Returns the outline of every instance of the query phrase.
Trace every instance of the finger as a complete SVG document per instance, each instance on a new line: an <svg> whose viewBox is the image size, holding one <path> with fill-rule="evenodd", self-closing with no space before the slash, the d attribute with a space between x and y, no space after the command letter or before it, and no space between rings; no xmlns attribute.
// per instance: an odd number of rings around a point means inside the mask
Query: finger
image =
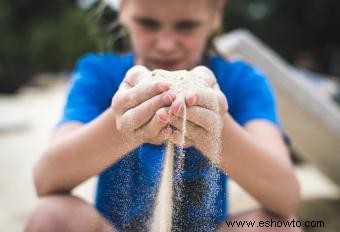
<svg viewBox="0 0 340 232"><path fill-rule="evenodd" d="M168 112L164 113L164 111L157 112L162 108L169 107L174 100L175 100L176 96L171 90L162 94L153 97L147 100L141 104L135 107L128 110L121 116L120 123L127 126L126 130L133 130L138 128L149 122L156 115L160 120L164 121L168 121Z"/></svg>
<svg viewBox="0 0 340 232"><path fill-rule="evenodd" d="M117 92L112 101L112 105L116 110L117 112L121 112L121 113L125 112L130 109L135 107L140 104L151 98L167 91L170 89L170 85L168 83L164 82L144 82L132 88L125 90Z"/></svg>
<svg viewBox="0 0 340 232"><path fill-rule="evenodd" d="M208 132L204 129L192 123L188 122L186 124L186 131L182 131L176 128L170 136L169 139L170 141L175 143L176 144L180 145L184 142L182 140L184 135L185 140L187 140L191 141L191 144L195 144L195 141L200 141L202 137L206 137L208 136Z"/></svg>
<svg viewBox="0 0 340 232"><path fill-rule="evenodd" d="M171 134L171 130L170 132L169 129L164 130L161 134L162 130L168 127L168 125L170 118L166 108L162 108L158 110L157 111L149 122L144 125L136 130L136 133L141 133L148 138L153 138L159 135L160 133L165 139L167 135Z"/></svg>
<svg viewBox="0 0 340 232"><path fill-rule="evenodd" d="M191 122L207 130L217 123L218 120L220 120L220 115L218 110L205 108L201 106L196 106L196 105L188 107L186 106L182 103L177 101L177 98L176 101L172 104L170 108L169 113L171 116L171 121L178 120L183 120L184 116L186 120Z"/></svg>
<svg viewBox="0 0 340 232"><path fill-rule="evenodd" d="M167 125L166 127L162 128L162 129L157 136L149 139L146 139L145 142L153 144L158 145L164 144L167 139L168 141L168 139L172 132L172 129Z"/></svg>
<svg viewBox="0 0 340 232"><path fill-rule="evenodd" d="M169 114L173 116L178 116L182 115L185 109L183 108L187 107L185 105L184 98L180 96L177 96L175 100L171 105L169 110Z"/></svg>
<svg viewBox="0 0 340 232"><path fill-rule="evenodd" d="M200 106L210 110L212 110L217 113L224 112L226 112L227 108L227 102L226 98L222 92L218 90L208 89L204 89L206 90L196 91L185 96L185 100L186 104L188 107L195 106Z"/></svg>
<svg viewBox="0 0 340 232"><path fill-rule="evenodd" d="M212 161L214 162L218 162L218 156L216 156L219 152L218 148L221 146L220 133L210 133L205 130L204 129L193 124L188 123L187 127L187 131L185 133L185 140L184 146L195 146L196 149L203 153L207 155L209 154L213 155L212 157ZM182 142L181 138L183 137L183 132L179 131L180 130L175 130L169 138L170 141L177 145L181 146ZM189 141L189 145L187 141Z"/></svg>
<svg viewBox="0 0 340 232"><path fill-rule="evenodd" d="M211 110L197 106L192 106L187 110L186 115L186 119L193 124L205 129L206 131L213 132L220 129L222 125L221 116L215 112Z"/></svg>
<svg viewBox="0 0 340 232"><path fill-rule="evenodd" d="M134 66L128 70L122 83L124 88L125 86L127 89L131 88L135 86L143 79L147 77L151 76L151 74L150 70L143 66L139 65L135 66Z"/></svg>
<svg viewBox="0 0 340 232"><path fill-rule="evenodd" d="M203 89L199 91L195 91L187 94L185 97L185 102L188 107L189 105L189 107L194 105L203 107L209 109L214 109L218 107L218 104L216 95L215 90L214 90L210 88L208 89Z"/></svg>
<svg viewBox="0 0 340 232"><path fill-rule="evenodd" d="M183 137L183 134L178 130L173 129L173 131L171 135L169 136L168 140L177 145L181 147L185 144L185 137Z"/></svg>
<svg viewBox="0 0 340 232"><path fill-rule="evenodd" d="M218 87L217 81L215 76L213 72L208 68L204 66L198 66L191 70L190 70L194 75L200 78L207 83L208 86L215 89L216 88Z"/></svg>
<svg viewBox="0 0 340 232"><path fill-rule="evenodd" d="M203 128L208 131L212 131L212 128L220 127L221 122L221 118L219 114L215 113L215 112L202 107L197 106L193 106L188 109L186 113L186 120L194 124Z"/></svg>
<svg viewBox="0 0 340 232"><path fill-rule="evenodd" d="M186 119L187 125L193 124L194 125L200 127L209 132L215 132L219 130L220 130L222 123L220 115L216 113L213 111L197 106L193 106L189 108L188 107L186 114ZM170 122L177 128L181 131L181 124L180 124L183 120L183 115L171 118Z"/></svg>
<svg viewBox="0 0 340 232"><path fill-rule="evenodd" d="M187 129L187 126L193 125L196 126L200 127L200 126L188 120L184 121L184 119L180 117L171 117L169 123L172 129L177 130L182 133L182 132L186 133Z"/></svg>
<svg viewBox="0 0 340 232"><path fill-rule="evenodd" d="M226 96L219 90L218 89L217 93L219 105L219 113L222 115L226 113L228 109L228 102Z"/></svg>

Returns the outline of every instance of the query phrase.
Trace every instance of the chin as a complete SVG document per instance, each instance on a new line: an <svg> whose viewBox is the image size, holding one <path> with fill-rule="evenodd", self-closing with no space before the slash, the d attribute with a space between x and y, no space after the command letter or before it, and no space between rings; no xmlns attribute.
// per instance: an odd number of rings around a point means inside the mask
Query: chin
<svg viewBox="0 0 340 232"><path fill-rule="evenodd" d="M175 64L163 64L154 62L150 62L150 63L145 64L146 67L151 70L157 69L161 69L169 71L173 71L187 69L185 66L185 65L179 63Z"/></svg>
<svg viewBox="0 0 340 232"><path fill-rule="evenodd" d="M160 66L162 65L156 67L158 68L155 69L161 69L169 71L173 71L184 70L188 70L192 68L189 68L183 65L179 65L167 66Z"/></svg>

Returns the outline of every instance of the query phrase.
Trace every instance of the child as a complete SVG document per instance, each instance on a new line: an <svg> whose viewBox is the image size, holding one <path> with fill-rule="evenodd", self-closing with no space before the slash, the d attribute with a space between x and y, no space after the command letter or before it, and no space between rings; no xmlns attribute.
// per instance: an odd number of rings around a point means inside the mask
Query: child
<svg viewBox="0 0 340 232"><path fill-rule="evenodd" d="M182 107L186 104L188 125L186 136L188 141L183 174L183 204L176 210L182 217L174 220L174 230L183 231L239 231L243 228L228 228L225 220L290 220L297 207L299 198L299 187L280 128L276 113L276 107L270 87L262 74L243 62L230 62L217 55L209 53L209 41L212 34L220 28L224 0L121 0L119 10L119 20L129 33L133 53L120 56L111 53L98 55L87 55L79 61L73 77L63 115L50 145L34 170L35 183L40 202L29 218L26 227L26 231L145 231L153 209L154 190L158 183L164 143L168 139L177 144L181 134L177 123L181 117ZM153 83L141 82L153 69L178 70L186 69L197 75L203 76L213 90L208 93L203 91L188 93L184 103L179 101L166 82ZM207 139L212 136L208 123L217 119L223 122L218 182L219 186L213 205L217 210L211 211L205 208L205 184L209 182L208 170L214 167L209 164L212 154ZM262 204L262 208L241 215L229 216L226 208L226 173ZM87 179L99 174L95 208L70 194L72 189ZM206 104L211 99L218 100L220 107L219 112ZM252 231L264 231L254 227L247 230ZM294 227L283 229L287 231L297 231ZM267 228L272 232L281 228ZM171 115L176 120L170 120Z"/></svg>

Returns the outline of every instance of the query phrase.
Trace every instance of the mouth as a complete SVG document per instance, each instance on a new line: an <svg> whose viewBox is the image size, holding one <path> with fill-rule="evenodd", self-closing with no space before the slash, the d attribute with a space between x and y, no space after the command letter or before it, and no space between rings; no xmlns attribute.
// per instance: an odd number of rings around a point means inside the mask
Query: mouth
<svg viewBox="0 0 340 232"><path fill-rule="evenodd" d="M156 68L160 69L169 70L176 70L176 66L177 68L180 62L178 61L180 60L160 60L156 59L151 62L156 66Z"/></svg>

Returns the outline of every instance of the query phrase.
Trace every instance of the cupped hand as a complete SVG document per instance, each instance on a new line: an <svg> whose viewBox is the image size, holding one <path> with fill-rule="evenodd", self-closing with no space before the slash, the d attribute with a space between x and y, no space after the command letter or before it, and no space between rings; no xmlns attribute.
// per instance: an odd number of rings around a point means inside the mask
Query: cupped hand
<svg viewBox="0 0 340 232"><path fill-rule="evenodd" d="M168 125L170 118L168 110L172 103L176 99L176 95L170 90L170 85L166 82L153 82L145 81L146 78L150 78L151 72L146 68L142 66L133 66L127 73L118 90L112 99L111 108L114 112L116 117L116 124L117 130L126 136L136 139L141 143L145 143L162 144L168 137L172 131Z"/></svg>
<svg viewBox="0 0 340 232"><path fill-rule="evenodd" d="M183 136L182 128L184 117L186 118L185 138L204 154L208 156L212 156L213 151L216 151L216 146L219 146L219 134L222 128L223 116L227 112L228 106L226 98L218 86L215 76L207 67L200 66L190 71L195 74L193 75L199 76L206 82L207 88L196 90L183 94L184 101L181 101L178 97L171 105L169 112L171 116L170 124L174 129L169 139L176 144L178 144ZM184 111L184 103L187 109Z"/></svg>

